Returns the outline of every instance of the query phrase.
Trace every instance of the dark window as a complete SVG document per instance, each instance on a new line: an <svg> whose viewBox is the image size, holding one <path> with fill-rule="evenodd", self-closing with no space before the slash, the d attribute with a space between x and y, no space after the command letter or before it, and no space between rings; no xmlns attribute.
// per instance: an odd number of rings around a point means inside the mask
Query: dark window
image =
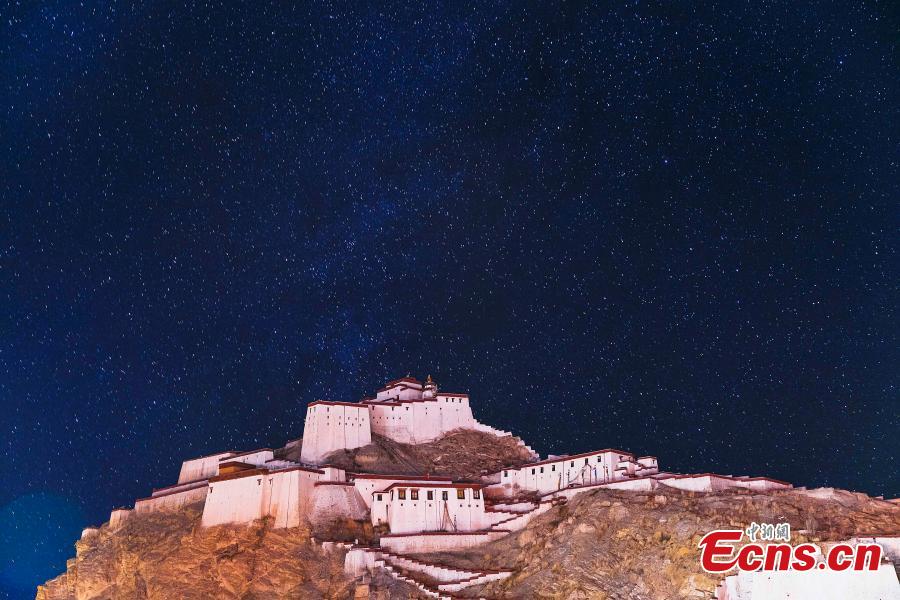
<svg viewBox="0 0 900 600"><path fill-rule="evenodd" d="M474 490L473 491L473 498L476 499L480 499L480 490L476 489Z"/></svg>
<svg viewBox="0 0 900 600"><path fill-rule="evenodd" d="M503 474L504 477L508 477L508 471L504 471Z"/></svg>
<svg viewBox="0 0 900 600"><path fill-rule="evenodd" d="M465 497L465 489L463 488L458 488L457 491L457 499L464 499Z"/></svg>
<svg viewBox="0 0 900 600"><path fill-rule="evenodd" d="M551 471L555 471L555 465L552 465L551 467Z"/></svg>
<svg viewBox="0 0 900 600"><path fill-rule="evenodd" d="M448 492L446 491L442 491L442 500L446 501L447 499L448 501Z"/></svg>
<svg viewBox="0 0 900 600"><path fill-rule="evenodd" d="M378 501L382 501L382 496L381 494L377 494L376 496L376 500Z"/></svg>
<svg viewBox="0 0 900 600"><path fill-rule="evenodd" d="M574 467L574 462L573 460L570 464L571 467Z"/></svg>
<svg viewBox="0 0 900 600"><path fill-rule="evenodd" d="M428 492L427 490L427 500L433 500L433 491L429 490Z"/></svg>
<svg viewBox="0 0 900 600"><path fill-rule="evenodd" d="M411 494L411 500L418 500L418 490L416 489L412 489L410 490Z"/></svg>
<svg viewBox="0 0 900 600"><path fill-rule="evenodd" d="M585 459L584 464L586 465L588 464L588 460L590 459L586 458Z"/></svg>
<svg viewBox="0 0 900 600"><path fill-rule="evenodd" d="M536 474L534 473L536 472L534 468L532 468L532 474Z"/></svg>
<svg viewBox="0 0 900 600"><path fill-rule="evenodd" d="M407 499L406 498L406 491L405 489L402 489L398 490L398 499L403 500Z"/></svg>
<svg viewBox="0 0 900 600"><path fill-rule="evenodd" d="M540 467L540 473L543 473L544 471L544 467Z"/></svg>

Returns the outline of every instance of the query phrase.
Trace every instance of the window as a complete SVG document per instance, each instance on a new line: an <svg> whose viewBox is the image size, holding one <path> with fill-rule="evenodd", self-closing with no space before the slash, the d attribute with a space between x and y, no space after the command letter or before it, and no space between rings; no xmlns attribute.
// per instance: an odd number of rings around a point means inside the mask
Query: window
<svg viewBox="0 0 900 600"><path fill-rule="evenodd" d="M433 491L429 490L427 492L427 500L433 500Z"/></svg>
<svg viewBox="0 0 900 600"><path fill-rule="evenodd" d="M473 498L476 499L480 499L480 490L476 489L474 489L473 492Z"/></svg>
<svg viewBox="0 0 900 600"><path fill-rule="evenodd" d="M531 473L534 474L536 473L534 472L536 472L534 468L532 468Z"/></svg>
<svg viewBox="0 0 900 600"><path fill-rule="evenodd" d="M588 463L588 458L585 458L584 464L587 465Z"/></svg>
<svg viewBox="0 0 900 600"><path fill-rule="evenodd" d="M410 490L411 494L411 500L418 500L418 490L416 489L412 489Z"/></svg>
<svg viewBox="0 0 900 600"><path fill-rule="evenodd" d="M508 477L509 475L508 471L504 471L503 474L504 477Z"/></svg>
<svg viewBox="0 0 900 600"><path fill-rule="evenodd" d="M447 499L448 501L448 492L446 491L442 491L442 500L446 501Z"/></svg>
<svg viewBox="0 0 900 600"><path fill-rule="evenodd" d="M406 498L406 490L404 489L399 489L398 492L398 499L403 500L407 499Z"/></svg>
<svg viewBox="0 0 900 600"><path fill-rule="evenodd" d="M377 494L376 497L376 501L382 501L382 496L381 494Z"/></svg>
<svg viewBox="0 0 900 600"><path fill-rule="evenodd" d="M571 461L570 466L573 467L574 467L574 461Z"/></svg>
<svg viewBox="0 0 900 600"><path fill-rule="evenodd" d="M540 473L543 473L544 471L544 467L542 467L544 466L540 467Z"/></svg>
<svg viewBox="0 0 900 600"><path fill-rule="evenodd" d="M555 473L555 465L552 465L551 467L551 471L554 471Z"/></svg>
<svg viewBox="0 0 900 600"><path fill-rule="evenodd" d="M458 488L457 491L457 499L464 499L465 497L465 489L463 488Z"/></svg>

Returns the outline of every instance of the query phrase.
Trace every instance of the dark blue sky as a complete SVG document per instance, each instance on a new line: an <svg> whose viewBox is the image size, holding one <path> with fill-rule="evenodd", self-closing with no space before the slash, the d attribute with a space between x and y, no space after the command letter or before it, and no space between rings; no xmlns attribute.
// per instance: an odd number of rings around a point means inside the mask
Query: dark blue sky
<svg viewBox="0 0 900 600"><path fill-rule="evenodd" d="M898 12L887 2L678 4L424 3L368 9L329 4L249 3L242 7L50 2L2 9L0 148L0 407L0 595L31 598L34 584L61 571L82 526L106 520L109 510L175 480L181 460L217 450L275 445L300 435L306 403L318 398L354 400L395 376L432 374L446 389L469 391L477 418L521 435L543 454L614 446L659 456L664 470L765 474L804 485L831 485L891 496L899 495L898 306Z"/></svg>

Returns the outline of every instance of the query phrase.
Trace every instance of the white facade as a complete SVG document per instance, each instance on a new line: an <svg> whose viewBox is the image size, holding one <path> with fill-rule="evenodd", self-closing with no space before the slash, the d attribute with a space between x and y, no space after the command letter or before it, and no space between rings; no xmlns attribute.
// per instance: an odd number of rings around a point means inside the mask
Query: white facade
<svg viewBox="0 0 900 600"><path fill-rule="evenodd" d="M343 449L352 449L370 444L372 431L368 408L363 404L318 401L311 403L307 409L301 451L301 461L310 464L320 464L325 457L332 452Z"/></svg>
<svg viewBox="0 0 900 600"><path fill-rule="evenodd" d="M218 474L218 465L221 460L232 457L235 453L233 452L223 452L185 461L183 462L178 480L178 484L193 482L207 479Z"/></svg>
<svg viewBox="0 0 900 600"><path fill-rule="evenodd" d="M370 410L372 432L402 443L422 443L434 440L455 429L474 429L476 423L469 405L468 394L447 394L439 393L432 399L411 399L396 401L364 401Z"/></svg>
<svg viewBox="0 0 900 600"><path fill-rule="evenodd" d="M773 479L760 477L736 477L706 473L702 474L676 475L672 474L659 476L655 479L662 485L688 491L706 493L736 488L744 488L760 492L791 488L791 484Z"/></svg>
<svg viewBox="0 0 900 600"><path fill-rule="evenodd" d="M136 500L134 510L137 513L155 512L161 510L175 510L192 503L203 501L206 495L207 481L203 481L182 485L178 485L154 491L151 497Z"/></svg>
<svg viewBox="0 0 900 600"><path fill-rule="evenodd" d="M264 468L254 468L212 478L209 483L201 524L209 526L233 523L248 523L263 517L272 517L274 528L298 526L309 513L316 483L330 475L323 470L294 467L271 472Z"/></svg>
<svg viewBox="0 0 900 600"><path fill-rule="evenodd" d="M422 443L434 440L455 429L475 429L479 424L474 420L467 393L438 393L436 384L429 379L424 384L413 378L407 377L390 382L376 393L376 398L365 398L359 403L317 401L310 404L307 409L301 451L301 461L310 464L322 464L330 452L342 449L352 449L370 444L372 434L377 434L402 443Z"/></svg>
<svg viewBox="0 0 900 600"><path fill-rule="evenodd" d="M393 484L406 482L413 483L443 483L447 484L452 483L452 478L447 478L426 476L411 476L389 475L365 474L352 474L350 477L356 489L368 508L371 508L373 500L373 493L377 491L384 491Z"/></svg>
<svg viewBox="0 0 900 600"><path fill-rule="evenodd" d="M416 483L401 482L392 485L384 491L374 492L371 510L371 518L373 525L387 525L392 534L423 532L461 532L483 530L491 523L485 513L484 498L479 484Z"/></svg>
<svg viewBox="0 0 900 600"><path fill-rule="evenodd" d="M499 483L513 492L517 490L534 491L543 494L573 486L581 486L625 480L629 478L649 476L658 472L656 457L642 457L636 460L632 454L621 450L606 449L576 455L559 457L525 465L516 469L501 470Z"/></svg>

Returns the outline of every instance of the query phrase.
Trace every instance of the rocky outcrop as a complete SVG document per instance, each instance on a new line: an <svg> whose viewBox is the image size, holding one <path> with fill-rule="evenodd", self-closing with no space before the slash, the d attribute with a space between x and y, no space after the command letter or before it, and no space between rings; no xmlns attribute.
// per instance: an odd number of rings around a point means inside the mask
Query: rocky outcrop
<svg viewBox="0 0 900 600"><path fill-rule="evenodd" d="M343 555L323 551L305 528L273 529L263 520L251 526L199 528L200 509L195 505L179 510L131 516L120 528L113 529L107 524L76 543L76 557L70 561L66 573L38 588L37 600L164 599L347 598L354 586L343 574Z"/></svg>
<svg viewBox="0 0 900 600"><path fill-rule="evenodd" d="M506 467L518 466L534 460L532 453L519 438L512 436L498 436L491 433L472 430L455 430L432 442L416 445L399 443L378 435L373 435L373 444L359 448L334 452L327 459L328 464L342 468L348 471L385 474L414 475L429 473L434 476L444 476L456 479L476 479L485 473L497 472Z"/></svg>

